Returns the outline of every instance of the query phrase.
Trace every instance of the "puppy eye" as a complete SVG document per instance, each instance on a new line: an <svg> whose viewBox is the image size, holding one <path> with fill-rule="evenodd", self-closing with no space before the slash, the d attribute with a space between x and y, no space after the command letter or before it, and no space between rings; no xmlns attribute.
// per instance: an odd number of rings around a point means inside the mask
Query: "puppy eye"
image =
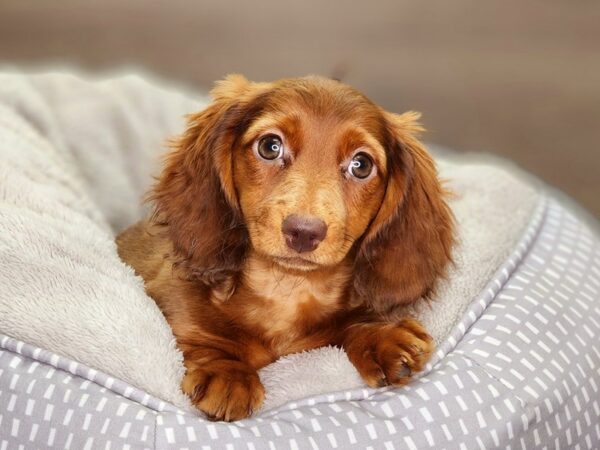
<svg viewBox="0 0 600 450"><path fill-rule="evenodd" d="M274 160L281 157L283 154L284 146L283 148L283 143L280 137L274 134L270 134L261 138L258 143L257 149L258 153L263 159L268 160Z"/></svg>
<svg viewBox="0 0 600 450"><path fill-rule="evenodd" d="M357 178L362 179L367 178L371 173L373 169L373 163L370 157L365 153L357 153L354 157L350 163L348 168L348 172L353 176Z"/></svg>

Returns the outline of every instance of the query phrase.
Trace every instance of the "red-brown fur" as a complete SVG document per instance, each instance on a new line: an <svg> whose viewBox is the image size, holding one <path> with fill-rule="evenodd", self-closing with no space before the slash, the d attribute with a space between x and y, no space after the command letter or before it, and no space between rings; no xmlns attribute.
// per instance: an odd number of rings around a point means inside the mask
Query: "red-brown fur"
<svg viewBox="0 0 600 450"><path fill-rule="evenodd" d="M144 278L148 294L155 299L174 331L187 371L181 386L197 407L216 420L234 420L246 417L262 405L264 391L256 371L283 355L330 344L342 346L367 384L375 386L403 384L425 364L433 348L432 340L419 323L412 318L389 319L398 307L431 295L451 258L454 225L432 160L415 136L420 130L415 112L396 115L384 111L361 94L337 81L316 77L283 80L272 83L251 83L240 76L231 76L216 85L211 106L189 118L188 130L175 142L150 197L155 207L154 215L123 232L117 240L121 257ZM291 214L307 214L324 220L328 232L317 248L298 257L282 237L282 221ZM252 150L261 136L274 130L283 136L286 158L273 162L261 160ZM377 167L368 178L359 181L348 174L347 164L358 148L367 153Z"/></svg>

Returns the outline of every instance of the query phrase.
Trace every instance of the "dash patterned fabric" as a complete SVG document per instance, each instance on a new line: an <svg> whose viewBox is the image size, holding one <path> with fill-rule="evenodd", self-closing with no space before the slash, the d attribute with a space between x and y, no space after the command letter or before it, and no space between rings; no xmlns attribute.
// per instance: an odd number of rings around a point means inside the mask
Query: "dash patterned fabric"
<svg viewBox="0 0 600 450"><path fill-rule="evenodd" d="M563 448L600 449L600 238L555 200L549 199L542 205L514 253L493 278L443 344L422 377L400 389L360 389L301 399L234 424L212 423L178 409L109 376L5 336L0 341L0 450L18 448L182 448L279 449L327 448L448 449L500 448L523 449Z"/></svg>

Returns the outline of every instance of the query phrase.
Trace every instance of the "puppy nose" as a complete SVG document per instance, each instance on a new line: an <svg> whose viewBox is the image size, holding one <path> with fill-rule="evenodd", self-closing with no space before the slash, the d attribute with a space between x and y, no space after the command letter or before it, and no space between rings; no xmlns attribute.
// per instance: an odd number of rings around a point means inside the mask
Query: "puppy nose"
<svg viewBox="0 0 600 450"><path fill-rule="evenodd" d="M288 247L299 253L309 252L315 250L321 241L325 238L327 231L327 225L321 220L316 217L293 215L288 216L283 222L282 229Z"/></svg>

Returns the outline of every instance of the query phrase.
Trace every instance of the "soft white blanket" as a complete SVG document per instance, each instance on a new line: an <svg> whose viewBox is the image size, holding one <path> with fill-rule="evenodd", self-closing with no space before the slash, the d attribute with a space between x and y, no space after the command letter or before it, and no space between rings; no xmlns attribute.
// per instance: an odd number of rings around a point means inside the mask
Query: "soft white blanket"
<svg viewBox="0 0 600 450"><path fill-rule="evenodd" d="M181 407L191 407L179 387L184 370L171 330L153 301L144 293L143 282L117 257L114 234L146 214L139 200L149 185L166 138L182 130L184 114L199 109L207 100L160 88L137 77L123 77L96 83L61 74L34 75L4 74L0 76L0 332L69 357L109 373ZM417 308L416 313L440 343L466 308L515 246L537 203L538 191L512 171L491 164L447 159L440 161L441 173L457 196L451 202L459 227L459 243L455 255L456 263L431 307ZM360 379L342 351L331 347L283 358L260 372L267 391L266 408L277 406L287 400L360 386Z"/></svg>

